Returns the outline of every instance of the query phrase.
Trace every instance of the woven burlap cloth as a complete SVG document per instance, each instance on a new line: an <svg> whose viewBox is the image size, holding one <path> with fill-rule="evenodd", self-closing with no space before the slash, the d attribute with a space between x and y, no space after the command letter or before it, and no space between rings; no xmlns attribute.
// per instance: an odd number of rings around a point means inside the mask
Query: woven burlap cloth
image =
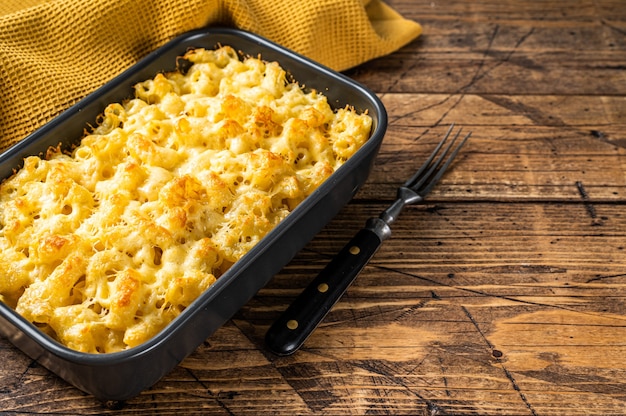
<svg viewBox="0 0 626 416"><path fill-rule="evenodd" d="M398 49L420 35L422 29L418 23L405 19L387 5L377 0L0 0L0 151L14 144L152 51L177 35L206 26L228 26L247 30L261 35L337 70L344 70Z"/></svg>

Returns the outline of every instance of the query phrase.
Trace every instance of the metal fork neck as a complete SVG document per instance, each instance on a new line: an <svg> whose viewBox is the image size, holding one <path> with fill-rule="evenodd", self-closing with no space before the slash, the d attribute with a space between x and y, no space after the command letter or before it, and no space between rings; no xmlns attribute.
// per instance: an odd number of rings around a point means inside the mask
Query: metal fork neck
<svg viewBox="0 0 626 416"><path fill-rule="evenodd" d="M396 221L405 205L420 203L424 199L418 193L407 187L403 186L397 189L397 197L396 201L385 210L379 217L389 225Z"/></svg>
<svg viewBox="0 0 626 416"><path fill-rule="evenodd" d="M397 198L395 202L389 206L386 210L382 212L378 218L371 218L367 221L366 228L375 233L382 241L385 240L391 236L391 230L390 226L394 223L399 216L405 205L420 203L424 199L418 193L407 187L402 186L397 190Z"/></svg>

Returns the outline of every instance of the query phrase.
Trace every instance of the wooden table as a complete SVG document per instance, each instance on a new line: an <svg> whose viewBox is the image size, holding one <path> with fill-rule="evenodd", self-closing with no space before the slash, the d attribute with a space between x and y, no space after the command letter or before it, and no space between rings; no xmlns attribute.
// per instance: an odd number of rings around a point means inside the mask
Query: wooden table
<svg viewBox="0 0 626 416"><path fill-rule="evenodd" d="M626 6L621 0L535 1L431 1L389 0L400 13L424 25L423 37L399 51L346 73L379 93L389 112L390 126L372 175L357 196L281 273L229 322L153 388L113 410L77 390L20 353L5 340L0 339L0 408L10 413L97 414L261 414L566 415L626 413L626 29ZM369 216L376 215L395 197L395 189L424 158L450 121L475 133L454 167L433 192L427 205L407 208L393 228L394 233L305 346L294 355L280 359L264 350L263 338L268 326Z"/></svg>

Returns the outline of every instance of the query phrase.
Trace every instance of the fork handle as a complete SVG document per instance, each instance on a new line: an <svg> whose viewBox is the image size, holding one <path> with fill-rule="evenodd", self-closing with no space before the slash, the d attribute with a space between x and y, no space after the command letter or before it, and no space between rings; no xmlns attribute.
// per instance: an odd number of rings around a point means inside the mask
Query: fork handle
<svg viewBox="0 0 626 416"><path fill-rule="evenodd" d="M369 220L365 228L361 229L310 283L279 318L275 321L266 334L265 341L269 350L278 355L289 355L297 351L316 328L381 246L382 242L390 236L390 227L383 221L377 218Z"/></svg>

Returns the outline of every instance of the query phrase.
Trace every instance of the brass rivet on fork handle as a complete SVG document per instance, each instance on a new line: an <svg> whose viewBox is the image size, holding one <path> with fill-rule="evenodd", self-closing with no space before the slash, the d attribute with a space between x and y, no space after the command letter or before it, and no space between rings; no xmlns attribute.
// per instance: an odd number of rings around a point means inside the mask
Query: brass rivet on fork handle
<svg viewBox="0 0 626 416"><path fill-rule="evenodd" d="M289 355L298 350L362 270L385 240L391 236L391 226L396 220L406 205L422 203L427 195L441 178L472 133L467 133L459 143L455 145L461 133L461 128L453 136L454 124L453 123L425 162L403 185L398 188L396 201L377 217L368 219L366 224L313 280L274 323L266 333L265 341L268 348L277 355ZM452 140L444 147L450 136Z"/></svg>

